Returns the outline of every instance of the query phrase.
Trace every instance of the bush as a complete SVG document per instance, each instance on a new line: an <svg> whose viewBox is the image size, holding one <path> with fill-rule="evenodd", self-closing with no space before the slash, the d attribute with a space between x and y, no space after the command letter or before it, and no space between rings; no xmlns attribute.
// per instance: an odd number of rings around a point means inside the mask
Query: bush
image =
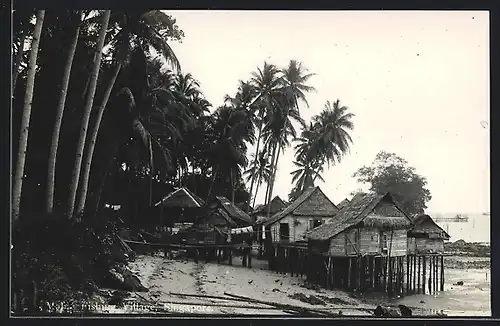
<svg viewBox="0 0 500 326"><path fill-rule="evenodd" d="M97 289L96 285L100 285L105 281L110 269L118 265L122 265L127 261L120 245L116 240L118 232L115 224L106 220L90 220L79 223L62 217L50 217L42 216L37 218L21 218L14 226L12 237L12 276L13 292L24 294L17 301L26 303L33 300L33 283L37 284L37 305L41 307L45 301L51 303L72 300L88 300Z"/></svg>

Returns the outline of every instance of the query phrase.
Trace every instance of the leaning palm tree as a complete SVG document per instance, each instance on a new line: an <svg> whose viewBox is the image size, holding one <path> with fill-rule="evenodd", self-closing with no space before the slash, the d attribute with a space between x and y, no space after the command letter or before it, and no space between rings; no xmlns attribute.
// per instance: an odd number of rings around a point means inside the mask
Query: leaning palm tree
<svg viewBox="0 0 500 326"><path fill-rule="evenodd" d="M46 212L51 215L53 208L56 164L56 160L58 149L60 131L64 112L67 93L73 60L77 45L79 36L82 13L81 11L77 11L74 15L74 34L68 49L67 59L66 60L63 71L62 82L59 100L56 112L56 117L54 125L48 162L46 204Z"/></svg>
<svg viewBox="0 0 500 326"><path fill-rule="evenodd" d="M319 163L317 170L313 178L313 182L319 175L320 169L325 162L330 166L331 163L339 162L344 154L348 152L352 139L349 133L354 127L352 120L355 114L348 112L348 107L340 105L340 100L333 102L327 101L323 111L312 119L317 135L315 142Z"/></svg>
<svg viewBox="0 0 500 326"><path fill-rule="evenodd" d="M119 23L122 27L115 37L112 43L115 47L115 55L116 61L114 70L110 81L106 89L102 102L98 108L96 122L92 129L90 142L85 156L84 169L82 174L81 189L77 205L77 214L82 214L85 206L91 166L93 154L102 117L113 88L122 66L127 62L131 51L138 40L140 46L144 51L149 52L146 46L151 46L161 53L166 61L176 70L180 70L180 65L174 53L165 40L167 33L174 28L169 17L159 10L140 12L137 14L128 14L119 13L118 16ZM151 147L149 152L153 153ZM150 166L151 172L154 169ZM151 156L150 161L154 160Z"/></svg>
<svg viewBox="0 0 500 326"><path fill-rule="evenodd" d="M45 15L45 10L38 10L36 16L36 20L29 60L29 65L26 90L24 99L24 103L21 124L21 128L17 159L13 190L12 214L15 222L19 217L21 196L24 173L28 136L30 124L31 110L36 71L37 58L41 32Z"/></svg>
<svg viewBox="0 0 500 326"><path fill-rule="evenodd" d="M108 25L110 16L110 10L105 10L103 15L101 17L101 25L96 49L96 53L92 71L88 93L84 108L83 119L77 148L76 155L69 192L67 212L66 214L68 218L73 218L76 196L80 178L80 174L84 152L85 142L92 107L94 99L102 56L102 51L104 44Z"/></svg>

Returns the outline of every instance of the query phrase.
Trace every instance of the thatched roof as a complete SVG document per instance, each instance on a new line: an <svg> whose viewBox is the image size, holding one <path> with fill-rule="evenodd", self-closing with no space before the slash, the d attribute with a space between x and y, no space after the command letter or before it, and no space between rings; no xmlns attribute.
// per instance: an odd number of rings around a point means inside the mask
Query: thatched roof
<svg viewBox="0 0 500 326"><path fill-rule="evenodd" d="M450 239L450 235L435 222L430 216L426 214L416 216L413 220L413 224L416 225L407 233L410 235L432 235L435 239L437 235L444 235L437 238Z"/></svg>
<svg viewBox="0 0 500 326"><path fill-rule="evenodd" d="M210 217L214 215L218 215L222 217L228 224L228 225L233 227L237 225L237 224L228 214L224 209L218 207L212 210L207 214L198 218L195 222L195 224L198 224L204 220L206 220L210 218Z"/></svg>
<svg viewBox="0 0 500 326"><path fill-rule="evenodd" d="M350 203L350 202L347 198L345 199L338 204L337 207L340 209L338 210L342 209L342 208Z"/></svg>
<svg viewBox="0 0 500 326"><path fill-rule="evenodd" d="M326 217L333 217L339 210L322 191L319 187L312 187L314 188L309 188L304 191L301 196L284 209L263 222L265 226L273 224L288 215L303 216Z"/></svg>
<svg viewBox="0 0 500 326"><path fill-rule="evenodd" d="M270 214L274 215L275 214L286 207L286 205L282 199L278 196L276 196L271 200L270 205ZM268 205L260 205L250 214L255 215L262 213L267 214L267 211Z"/></svg>
<svg viewBox="0 0 500 326"><path fill-rule="evenodd" d="M246 224L251 225L253 224L252 218L238 207L237 206L232 204L228 199L222 196L217 196L216 199L218 203L218 206L226 212L232 220L236 221L237 220Z"/></svg>
<svg viewBox="0 0 500 326"><path fill-rule="evenodd" d="M402 210L398 208L391 195L388 193L381 195L372 193L356 195L351 201L350 204L345 206L336 214L334 219L306 233L307 238L313 240L327 240L349 228L358 225L362 222L367 227L374 227L388 229L410 228L412 225L412 221ZM397 210L398 214L390 214L394 216L383 215L374 211L378 204L384 201L390 202Z"/></svg>
<svg viewBox="0 0 500 326"><path fill-rule="evenodd" d="M193 208L195 207L199 208L204 205L204 201L192 192L186 187L182 187L172 192L156 203L154 206L159 206L162 202L165 207Z"/></svg>

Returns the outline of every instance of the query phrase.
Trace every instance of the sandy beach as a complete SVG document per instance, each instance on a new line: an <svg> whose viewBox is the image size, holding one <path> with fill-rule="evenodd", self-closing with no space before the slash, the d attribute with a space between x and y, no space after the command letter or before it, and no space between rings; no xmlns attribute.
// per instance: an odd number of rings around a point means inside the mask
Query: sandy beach
<svg viewBox="0 0 500 326"><path fill-rule="evenodd" d="M304 287L305 278L296 277L280 274L267 270L267 262L260 260L252 260L252 268L241 267L241 259L235 258L232 266L221 264L200 262L197 264L192 261L174 260L168 260L162 257L138 256L134 262L130 264L130 268L141 280L145 286L149 287L149 292L139 294L151 301L162 305L174 312L184 309L190 309L197 313L220 314L286 314L282 310L272 309L266 305L205 298L185 297L173 293L210 295L211 296L224 296L224 292L245 296L265 301L337 312L342 311L342 315L371 316L369 310L373 310L375 306L364 303L357 299L353 298L346 292L321 289L313 290ZM291 297L298 293L319 298L323 303L313 305ZM197 308L193 305L209 303L214 306L201 307ZM180 307L179 302L187 305Z"/></svg>

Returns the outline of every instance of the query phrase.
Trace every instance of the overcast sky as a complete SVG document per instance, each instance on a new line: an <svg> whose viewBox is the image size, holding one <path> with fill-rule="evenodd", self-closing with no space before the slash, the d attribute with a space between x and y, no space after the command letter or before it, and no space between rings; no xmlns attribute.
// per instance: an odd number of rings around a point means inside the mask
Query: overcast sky
<svg viewBox="0 0 500 326"><path fill-rule="evenodd" d="M184 72L190 72L200 81L202 90L209 101L215 106L221 105L225 94L235 94L239 79L247 80L256 67L263 65L264 60L282 67L286 66L291 58L300 61L311 71L317 74L310 82L318 91L308 95L309 109L302 105L301 112L306 121L322 110L326 101L338 99L356 115L351 152L341 163L323 172L326 183L316 182L334 203L338 203L359 187L352 175L359 167L370 164L380 150L393 152L407 160L420 174L426 177L433 198L428 204L429 212L489 212L490 201L489 144L489 12L443 11L439 12L323 11L169 11L186 35L182 43L171 43ZM290 147L280 159L274 192L285 200L291 188L293 151ZM256 201L263 202L265 190L262 186Z"/></svg>

